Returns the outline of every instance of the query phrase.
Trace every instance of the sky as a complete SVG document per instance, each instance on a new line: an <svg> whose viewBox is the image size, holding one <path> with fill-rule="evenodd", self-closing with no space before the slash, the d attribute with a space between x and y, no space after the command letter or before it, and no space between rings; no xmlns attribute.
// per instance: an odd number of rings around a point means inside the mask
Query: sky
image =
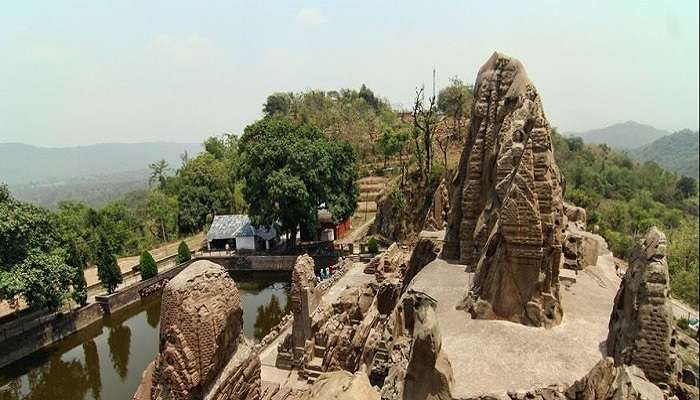
<svg viewBox="0 0 700 400"><path fill-rule="evenodd" d="M550 123L565 132L583 131L631 120L668 130L698 129L698 1L515 1L481 2L459 1L330 1L326 2L266 1L29 1L5 2L0 10L0 142L20 142L44 146L66 146L108 142L134 142L155 141L200 142L208 136L241 132L245 126L261 117L262 104L271 92L317 89L359 88L363 83L397 107L410 106L416 86L431 83L433 67L437 72L438 91L454 75L471 84L481 66L495 50L520 58L541 96Z"/></svg>

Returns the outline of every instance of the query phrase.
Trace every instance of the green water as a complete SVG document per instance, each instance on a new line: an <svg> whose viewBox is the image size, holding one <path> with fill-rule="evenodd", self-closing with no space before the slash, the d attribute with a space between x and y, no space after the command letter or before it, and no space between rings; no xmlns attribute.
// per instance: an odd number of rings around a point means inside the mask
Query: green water
<svg viewBox="0 0 700 400"><path fill-rule="evenodd" d="M130 399L140 382L142 372L157 354L161 296L157 294L115 314L92 326L65 339L50 348L35 353L0 370L0 400L38 399L45 400L79 400L83 399L116 400ZM261 273L232 273L239 288L244 314L243 332L247 337L259 340L279 321L287 304L290 278L288 273Z"/></svg>

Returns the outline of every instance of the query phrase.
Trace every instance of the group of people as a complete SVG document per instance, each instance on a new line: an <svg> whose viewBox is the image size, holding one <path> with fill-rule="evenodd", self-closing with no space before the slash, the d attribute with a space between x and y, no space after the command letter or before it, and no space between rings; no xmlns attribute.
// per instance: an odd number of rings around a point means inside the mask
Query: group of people
<svg viewBox="0 0 700 400"><path fill-rule="evenodd" d="M330 267L325 267L327 268L321 268L319 272L316 274L316 278L317 284L318 284L324 280L330 278L333 272Z"/></svg>

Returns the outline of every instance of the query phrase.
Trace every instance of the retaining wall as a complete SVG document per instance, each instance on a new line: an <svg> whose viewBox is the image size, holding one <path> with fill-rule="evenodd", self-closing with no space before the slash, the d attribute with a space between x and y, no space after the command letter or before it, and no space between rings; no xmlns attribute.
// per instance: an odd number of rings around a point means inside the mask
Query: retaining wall
<svg viewBox="0 0 700 400"><path fill-rule="evenodd" d="M110 295L96 296L95 301L100 304L105 314L111 314L134 303L147 296L163 288L167 282L193 262L193 260L181 264L176 267L161 273L147 280L139 282L128 287L122 289Z"/></svg>
<svg viewBox="0 0 700 400"><path fill-rule="evenodd" d="M206 253L197 256L197 259L209 260L222 266L228 270L257 271L292 271L298 255L284 255L280 256L266 255L239 255L235 254L227 255L207 255ZM316 269L323 268L336 264L338 261L338 256L312 256Z"/></svg>
<svg viewBox="0 0 700 400"><path fill-rule="evenodd" d="M0 367L4 366L54 343L68 336L101 320L103 315L102 307L95 302L84 307L65 313L57 313L49 314L29 322L12 326L10 330L4 328L0 340L0 348L4 350L0 351Z"/></svg>

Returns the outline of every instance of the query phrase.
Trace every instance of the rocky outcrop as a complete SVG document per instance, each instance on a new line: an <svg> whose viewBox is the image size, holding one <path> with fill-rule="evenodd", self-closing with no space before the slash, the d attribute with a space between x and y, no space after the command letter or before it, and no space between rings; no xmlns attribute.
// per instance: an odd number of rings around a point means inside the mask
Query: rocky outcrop
<svg viewBox="0 0 700 400"><path fill-rule="evenodd" d="M585 209L577 206L569 202L563 202L563 208L568 222L574 224L580 228L580 229L585 230L587 221L587 214Z"/></svg>
<svg viewBox="0 0 700 400"><path fill-rule="evenodd" d="M407 264L407 268L403 280L402 291L406 289L413 278L428 264L437 258L442 249L442 241L430 238L420 238L413 250Z"/></svg>
<svg viewBox="0 0 700 400"><path fill-rule="evenodd" d="M648 232L643 240L636 245L632 252L628 269L624 276L617 294L610 321L607 343L608 354L615 359L616 364L635 365L642 369L649 380L664 387L673 386L677 383L681 367L676 352L676 336L671 305L668 267L666 259L666 236L654 226Z"/></svg>
<svg viewBox="0 0 700 400"><path fill-rule="evenodd" d="M184 400L205 398L215 400L242 399L258 399L260 388L260 360L241 333L242 325L242 311L239 293L235 283L221 266L208 261L196 261L181 272L166 285L162 295L159 354L144 374L144 379L135 396L138 400L161 400L169 399Z"/></svg>
<svg viewBox="0 0 700 400"><path fill-rule="evenodd" d="M567 389L566 398L573 400L607 400L611 399L622 400L664 400L664 395L660 388L648 381L642 370L635 366L626 365L616 366L613 358L607 358L600 361L587 375Z"/></svg>
<svg viewBox="0 0 700 400"><path fill-rule="evenodd" d="M415 239L423 228L430 210L433 208L433 197L440 183L440 179L422 177L416 172L406 178L405 185L388 191L377 203L377 212L370 233L383 238L387 241L407 241Z"/></svg>
<svg viewBox="0 0 700 400"><path fill-rule="evenodd" d="M559 272L563 226L562 179L553 155L550 125L545 116L540 98L519 60L495 52L480 70L475 83L475 97L471 112L469 132L458 170L452 185L451 204L442 258L456 260L476 271L475 279L464 305L474 318L503 319L528 325L549 327L558 324L562 317L559 295Z"/></svg>
<svg viewBox="0 0 700 400"><path fill-rule="evenodd" d="M433 196L432 203L428 211L424 225L423 230L439 231L445 229L450 206L449 199L449 192L446 179L443 178L437 188Z"/></svg>
<svg viewBox="0 0 700 400"><path fill-rule="evenodd" d="M420 293L412 293L414 307L413 316L413 340L404 382L404 400L451 400L450 389L453 379L451 364L442 350L442 341L435 311L437 304L430 296Z"/></svg>
<svg viewBox="0 0 700 400"><path fill-rule="evenodd" d="M437 305L433 298L421 292L409 290L403 295L385 327L390 338L387 348L392 349L388 355L388 367L381 394L383 400L414 399L451 399L450 390L453 380L452 366L442 350L442 340L435 312Z"/></svg>
<svg viewBox="0 0 700 400"><path fill-rule="evenodd" d="M603 238L596 234L591 233L581 229L579 225L569 222L564 233L564 238L562 248L562 259L564 268L575 270L582 270L589 266L596 265L598 260L598 256L605 251L607 247Z"/></svg>

